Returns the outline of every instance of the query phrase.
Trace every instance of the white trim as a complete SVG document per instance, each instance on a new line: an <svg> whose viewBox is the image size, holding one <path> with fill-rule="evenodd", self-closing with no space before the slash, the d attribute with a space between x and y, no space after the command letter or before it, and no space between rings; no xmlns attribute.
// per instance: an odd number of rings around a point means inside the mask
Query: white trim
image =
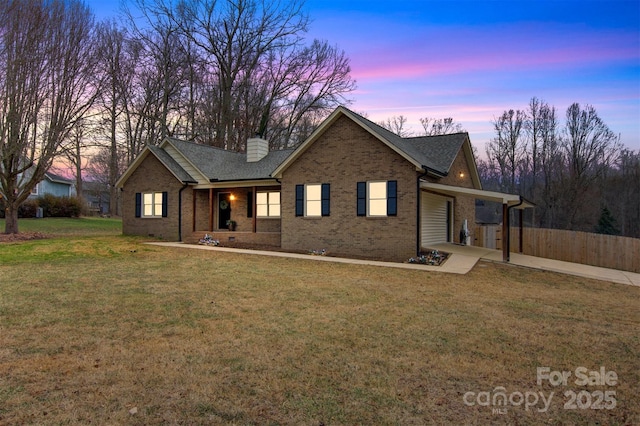
<svg viewBox="0 0 640 426"><path fill-rule="evenodd" d="M192 185L194 189L216 189L239 188L257 187L278 186L282 186L276 179L270 179L266 180L262 179L261 180L231 181L215 181L205 184L198 184Z"/></svg>
<svg viewBox="0 0 640 426"><path fill-rule="evenodd" d="M322 217L322 183L309 183L304 185L304 217L316 218ZM312 215L308 213L308 202L310 201L319 203L319 213ZM308 200L308 187L318 187L319 192L318 196L320 197L318 199Z"/></svg>
<svg viewBox="0 0 640 426"><path fill-rule="evenodd" d="M189 174L193 176L194 173L196 173L200 176L194 176L200 185L201 184L207 182L209 180L204 173L193 164L172 142L170 138L165 138L159 146L159 148L164 150L167 154L173 158L179 166ZM169 150L165 149L166 145L170 145L171 149Z"/></svg>
<svg viewBox="0 0 640 426"><path fill-rule="evenodd" d="M388 192L387 194L388 180L373 180L369 181L366 181L366 217L379 218L388 217ZM372 198L371 189L371 184L384 184L385 198ZM384 213L375 215L371 213L371 201L376 200L380 201L384 199Z"/></svg>
<svg viewBox="0 0 640 426"><path fill-rule="evenodd" d="M499 192L482 190L471 188L458 187L422 181L419 186L423 189L428 189L438 193L453 196L463 195L491 201L499 202L510 206L514 206L522 202L517 208L521 209L534 207L535 205L523 199L519 195L503 193Z"/></svg>
<svg viewBox="0 0 640 426"><path fill-rule="evenodd" d="M147 218L162 218L162 209L164 201L163 196L164 195L162 191L153 191L149 192L141 192L141 213L140 217L144 219ZM146 206L150 206L153 213L149 215L145 214ZM151 203L145 203L145 195L151 195ZM160 198L159 204L156 199L159 194ZM159 207L159 212L157 211Z"/></svg>
<svg viewBox="0 0 640 426"><path fill-rule="evenodd" d="M258 219L281 218L281 191L277 190L266 190L262 191L256 191L256 218ZM258 203L258 194L266 194L267 202L263 204ZM267 215L262 215L258 214L259 206L266 206L267 211ZM278 194L278 203L273 203L271 194ZM278 208L278 214L272 214L272 210L276 205Z"/></svg>

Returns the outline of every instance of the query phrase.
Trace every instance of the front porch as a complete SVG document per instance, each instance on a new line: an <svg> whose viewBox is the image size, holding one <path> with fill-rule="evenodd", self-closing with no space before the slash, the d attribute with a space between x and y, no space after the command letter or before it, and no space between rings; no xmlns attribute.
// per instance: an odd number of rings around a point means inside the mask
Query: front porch
<svg viewBox="0 0 640 426"><path fill-rule="evenodd" d="M232 246L240 246L247 245L269 248L279 248L281 244L281 224L279 206L279 186L275 186L270 181L259 186L252 182L242 183L247 186L226 186L219 184L214 187L206 188L197 188L193 190L192 221L192 230L181 237L184 243L198 243L207 233L212 239L220 241L221 245ZM273 203L266 205L261 203L265 200L277 200L277 206ZM235 226L234 232L229 229L229 222L233 222ZM278 197L265 195L275 193Z"/></svg>

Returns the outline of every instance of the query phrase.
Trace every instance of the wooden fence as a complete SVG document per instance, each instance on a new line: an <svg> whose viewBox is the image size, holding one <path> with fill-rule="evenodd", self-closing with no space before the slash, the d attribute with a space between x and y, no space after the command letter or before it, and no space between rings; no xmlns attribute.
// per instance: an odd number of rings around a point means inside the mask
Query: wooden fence
<svg viewBox="0 0 640 426"><path fill-rule="evenodd" d="M528 255L609 268L640 273L640 239L573 231L537 228L523 228L523 254ZM475 240L475 245L492 248L502 249L501 225L489 225L476 227ZM519 228L513 227L510 231L510 244L511 252L518 253L519 249Z"/></svg>

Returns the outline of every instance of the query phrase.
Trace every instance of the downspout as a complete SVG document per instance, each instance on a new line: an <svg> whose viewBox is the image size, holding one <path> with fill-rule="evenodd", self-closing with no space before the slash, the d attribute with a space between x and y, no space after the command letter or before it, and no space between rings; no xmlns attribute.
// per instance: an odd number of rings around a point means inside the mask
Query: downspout
<svg viewBox="0 0 640 426"><path fill-rule="evenodd" d="M179 195L178 216L178 236L179 242L182 242L182 227L181 229L182 223L182 194L183 190L187 188L189 184L185 182L183 182L183 186L179 191Z"/></svg>
<svg viewBox="0 0 640 426"><path fill-rule="evenodd" d="M420 183L422 178L426 176L429 172L429 168L423 165L422 167L425 173L420 174L417 178L417 203L416 226L417 226L416 231L416 256L420 256L421 244L421 191Z"/></svg>
<svg viewBox="0 0 640 426"><path fill-rule="evenodd" d="M519 195L519 202L516 204L507 207L507 217L502 219L507 222L506 231L506 241L503 243L506 244L507 251L506 252L506 262L510 262L510 222L509 217L510 219L510 213L511 209L517 207L521 206L524 202L523 197Z"/></svg>

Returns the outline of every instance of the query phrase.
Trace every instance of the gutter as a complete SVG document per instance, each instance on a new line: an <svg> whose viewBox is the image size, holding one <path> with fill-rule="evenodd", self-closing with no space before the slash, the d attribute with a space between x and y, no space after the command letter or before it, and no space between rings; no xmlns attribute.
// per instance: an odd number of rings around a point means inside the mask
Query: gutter
<svg viewBox="0 0 640 426"><path fill-rule="evenodd" d="M275 178L270 177L266 178L262 177L264 178L252 178L234 179L230 179L222 180L215 178L208 179L210 183L217 183L233 182L254 181L268 181L273 180L277 181L277 179Z"/></svg>
<svg viewBox="0 0 640 426"><path fill-rule="evenodd" d="M417 199L416 228L416 254L417 258L420 254L421 244L420 234L421 236L421 184L420 186L421 179L427 175L431 169L423 165L422 167L425 171L417 177Z"/></svg>
<svg viewBox="0 0 640 426"><path fill-rule="evenodd" d="M524 198L520 195L519 198L519 202L516 204L507 207L507 218L503 218L503 222L504 221L506 220L508 225L506 230L507 232L505 244L506 246L506 261L509 262L510 260L510 227L511 229L510 222L510 213L511 209L517 207L521 206L524 202Z"/></svg>
<svg viewBox="0 0 640 426"><path fill-rule="evenodd" d="M442 172L434 169L427 166L422 165L421 167L426 171L423 175L430 174L436 177L441 178L448 176L448 172Z"/></svg>

